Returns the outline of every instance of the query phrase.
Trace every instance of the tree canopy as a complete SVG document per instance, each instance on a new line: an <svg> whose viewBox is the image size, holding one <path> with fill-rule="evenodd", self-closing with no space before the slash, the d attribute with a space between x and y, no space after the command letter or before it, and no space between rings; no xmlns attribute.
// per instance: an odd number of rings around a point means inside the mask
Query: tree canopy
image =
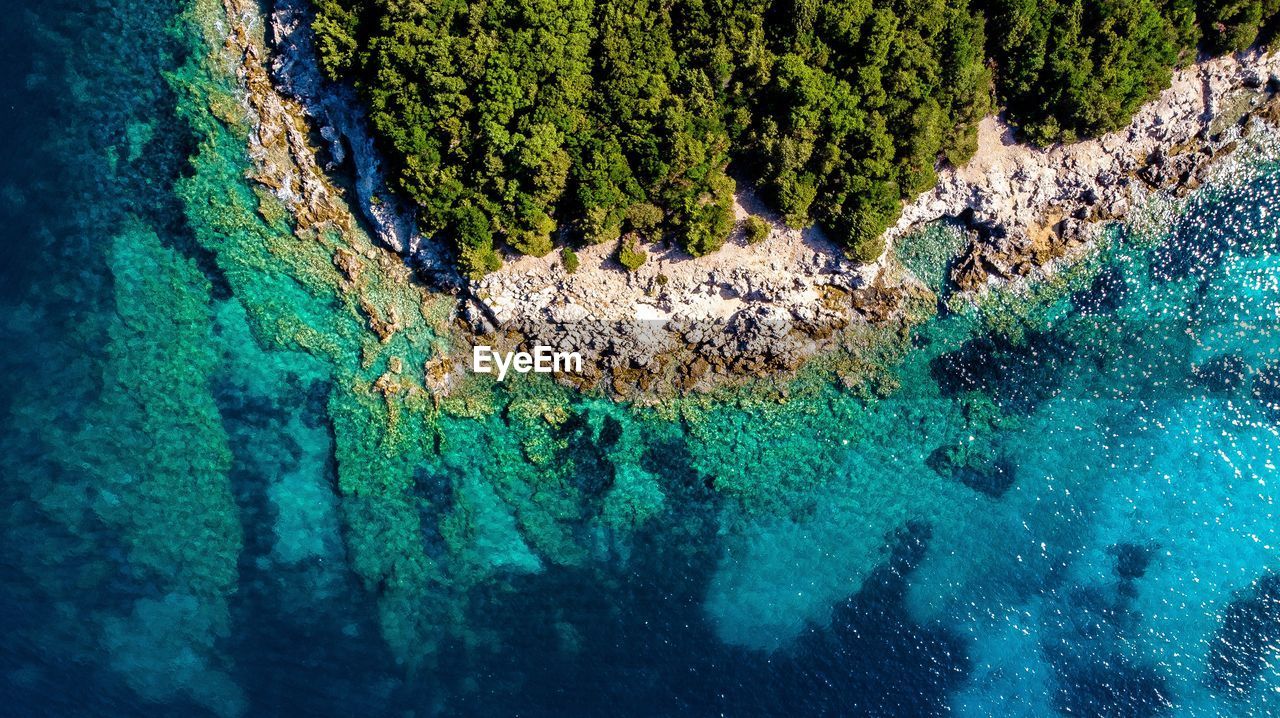
<svg viewBox="0 0 1280 718"><path fill-rule="evenodd" d="M1031 140L1044 143L1083 137L1116 128L1169 81L1170 68L1193 57L1197 44L1218 52L1251 45L1280 11L1280 0L974 0L847 0L317 0L316 42L326 74L354 84L369 103L372 125L394 164L397 187L416 202L425 228L451 238L463 270L474 277L500 266L499 243L526 254L544 255L557 245L670 238L694 256L719 249L735 226L732 204L737 178L753 182L793 226L818 223L856 259L871 262L883 251L880 236L900 213L901 202L932 185L939 161L964 162L976 148L976 123L992 109L993 86L1015 122Z"/></svg>

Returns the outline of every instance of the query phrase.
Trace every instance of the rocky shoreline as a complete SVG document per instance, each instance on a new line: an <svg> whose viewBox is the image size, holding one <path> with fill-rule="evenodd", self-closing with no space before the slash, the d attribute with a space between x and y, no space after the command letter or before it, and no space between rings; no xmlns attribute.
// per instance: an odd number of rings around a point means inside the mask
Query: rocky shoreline
<svg viewBox="0 0 1280 718"><path fill-rule="evenodd" d="M1201 185L1203 173L1214 161L1234 152L1244 134L1261 128L1246 123L1253 116L1274 132L1280 118L1275 95L1280 91L1280 54L1256 51L1208 60L1175 73L1171 86L1156 100L1142 107L1127 128L1087 141L1042 150L1014 143L1011 130L990 117L980 125L979 151L967 165L942 172L938 185L905 208L902 218L890 232L890 240L919 225L942 218L960 219L975 237L955 263L949 276L954 287L963 292L978 292L990 284L1028 276L1088 244L1101 222L1124 219L1153 192L1166 191L1181 195Z"/></svg>
<svg viewBox="0 0 1280 718"><path fill-rule="evenodd" d="M474 283L456 276L446 250L417 230L412 211L388 191L367 122L352 91L323 80L311 45L309 5L303 0L275 0L268 27L272 92L296 104L325 144L326 161L295 163L324 177L298 177L298 187L327 183L346 172L362 220L381 243L403 257L431 287L456 295L462 340L452 372L460 372L471 343L511 347L539 344L584 354L585 375L565 378L583 387L602 386L623 397L709 389L728 381L793 371L810 359L859 342L868 329L907 323L932 310L938 297L887 253L877 264L858 266L815 230L786 229L748 190L739 194L736 210L740 220L755 214L771 222L767 239L749 245L740 229L723 249L696 260L673 248L650 246L648 262L632 273L618 265L612 244L581 249L579 269L569 274L556 252L542 258L507 255L504 268ZM949 269L949 291L973 296L993 284L1041 275L1086 252L1104 222L1123 218L1155 191L1189 191L1213 161L1233 152L1245 132L1280 126L1280 54L1252 52L1204 61L1175 73L1171 87L1137 113L1127 128L1090 141L1044 149L1015 144L1011 130L994 117L980 123L978 153L965 167L941 169L936 187L910 203L886 237L889 246L908 233L937 220L953 220L966 230L967 242ZM250 95L268 90L249 86ZM306 213L307 200L294 209Z"/></svg>
<svg viewBox="0 0 1280 718"><path fill-rule="evenodd" d="M740 236L715 255L694 259L673 250L654 253L638 271L628 274L611 259L613 247L593 247L580 252L583 267L569 275L555 258L518 257L477 285L476 294L496 316L501 327L538 343L590 349L607 372L670 377L679 389L704 388L742 371L793 370L810 357L839 348L845 330L861 325L894 322L933 296L895 261L891 250L874 265L856 266L816 231L785 228L745 192L739 199L738 216L762 215L774 225L768 240L748 246ZM936 187L905 207L901 219L887 234L887 245L933 221L952 220L967 230L967 242L949 270L949 291L973 296L994 284L1040 275L1086 252L1105 221L1123 219L1156 191L1188 192L1215 161L1233 152L1244 133L1280 126L1280 55L1254 52L1205 61L1176 73L1171 87L1137 113L1127 128L1090 141L1043 149L1017 144L1010 129L994 116L981 122L977 155L964 167L943 169Z"/></svg>

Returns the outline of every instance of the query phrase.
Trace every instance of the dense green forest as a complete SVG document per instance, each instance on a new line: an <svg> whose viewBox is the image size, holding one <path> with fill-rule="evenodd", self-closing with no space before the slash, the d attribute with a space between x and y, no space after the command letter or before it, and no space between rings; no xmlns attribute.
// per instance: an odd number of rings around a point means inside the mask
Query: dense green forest
<svg viewBox="0 0 1280 718"><path fill-rule="evenodd" d="M374 128L396 165L396 183L418 205L424 226L453 240L463 271L475 277L500 266L498 244L541 256L560 244L673 240L694 256L720 248L733 228L732 199L737 177L752 182L791 225L819 224L859 261L872 261L883 251L880 235L897 218L902 201L931 186L938 161L962 162L975 151L977 122L999 101L1028 140L1043 143L1066 141L1114 129L1168 82L1172 67L1193 60L1198 47L1214 53L1245 48L1273 30L1280 0L974 0L786 0L317 0L316 35L323 68L332 78L353 82L369 103Z"/></svg>
<svg viewBox="0 0 1280 718"><path fill-rule="evenodd" d="M1135 110L1169 84L1172 67L1194 61L1199 49L1212 54L1241 50L1274 34L1280 0L993 0L987 8L990 34L988 52L998 60L998 86L1012 120L1030 141L1045 144L1057 141L1070 141L1118 129L1127 123Z"/></svg>

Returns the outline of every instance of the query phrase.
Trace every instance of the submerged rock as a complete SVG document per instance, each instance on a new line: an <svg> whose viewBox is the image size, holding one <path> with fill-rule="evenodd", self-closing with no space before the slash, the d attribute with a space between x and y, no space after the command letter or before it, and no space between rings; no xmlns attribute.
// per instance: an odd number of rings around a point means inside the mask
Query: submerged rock
<svg viewBox="0 0 1280 718"><path fill-rule="evenodd" d="M1280 179L1272 175L1264 175L1249 181L1192 201L1192 210L1177 219L1170 236L1151 251L1151 276L1161 282L1175 281L1189 277L1204 278L1221 263L1228 251L1234 250L1246 255L1256 256L1275 251L1280 245L1280 233L1271 214L1274 201L1259 202L1259 198L1280 199Z"/></svg>
<svg viewBox="0 0 1280 718"><path fill-rule="evenodd" d="M961 443L956 445L939 447L932 452L925 462L940 475L959 481L970 488L993 498L1000 498L1016 481L1016 465L1002 453L988 446L969 443Z"/></svg>
<svg viewBox="0 0 1280 718"><path fill-rule="evenodd" d="M1175 705L1166 680L1154 667L1133 664L1120 656L1110 660L1097 660L1067 672L1059 678L1060 688L1056 703L1063 714L1069 716L1122 716L1134 718L1148 718L1164 714Z"/></svg>
<svg viewBox="0 0 1280 718"><path fill-rule="evenodd" d="M1120 543L1111 547L1108 551L1115 559L1114 571L1117 577L1125 581L1132 581L1142 578L1145 574L1153 558L1153 548L1149 546L1131 543Z"/></svg>
<svg viewBox="0 0 1280 718"><path fill-rule="evenodd" d="M1192 375L1195 384L1214 393L1225 393L1233 391L1243 385L1248 375L1248 366L1242 358L1234 355L1223 355L1213 358L1193 368Z"/></svg>
<svg viewBox="0 0 1280 718"><path fill-rule="evenodd" d="M1001 335L991 335L969 340L959 349L939 356L931 362L930 372L944 395L955 396L967 391L980 391L990 396L998 406L1015 414L1028 414L1043 401L1055 395L1066 378L1060 371L1075 354L1075 347L1068 340L1053 332L1028 332L1021 342L1016 343Z"/></svg>
<svg viewBox="0 0 1280 718"><path fill-rule="evenodd" d="M1088 289L1075 292L1071 298L1072 304L1082 315L1100 315L1112 313L1123 305L1128 295L1128 288L1122 272L1118 268L1108 267L1098 274Z"/></svg>
<svg viewBox="0 0 1280 718"><path fill-rule="evenodd" d="M1256 582L1251 591L1232 602L1224 612L1221 625L1210 646L1208 660L1210 681L1215 688L1240 696L1248 693L1254 686L1264 670L1268 668L1277 643L1280 639L1280 575L1269 574Z"/></svg>
<svg viewBox="0 0 1280 718"><path fill-rule="evenodd" d="M1280 421L1280 361L1274 361L1267 364L1255 377L1252 388L1252 395L1262 406L1268 417L1273 421Z"/></svg>

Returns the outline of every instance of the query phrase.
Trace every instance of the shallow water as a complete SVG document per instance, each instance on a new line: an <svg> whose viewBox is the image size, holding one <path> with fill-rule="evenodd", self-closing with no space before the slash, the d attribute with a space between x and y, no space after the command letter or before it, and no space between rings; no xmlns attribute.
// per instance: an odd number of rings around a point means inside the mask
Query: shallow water
<svg viewBox="0 0 1280 718"><path fill-rule="evenodd" d="M279 259L295 238L261 211L246 180L242 140L209 109L231 88L200 42L217 4L166 2L112 0L88 6L64 1L6 7L0 203L7 234L0 253L4 537L0 686L13 715L938 715L1273 715L1280 699L1280 585L1275 489L1280 413L1279 165L1259 162L1208 188L1156 230L1117 229L1107 251L1067 279L919 327L907 358L891 368L901 389L876 402L834 386L808 388L786 404L690 403L672 417L525 382L485 394L474 408L437 412L409 403L383 405L362 388L385 370L388 351L419 362L433 350L426 326L373 350L341 298L312 276L306 259ZM907 263L938 281L938 252L916 251Z"/></svg>

